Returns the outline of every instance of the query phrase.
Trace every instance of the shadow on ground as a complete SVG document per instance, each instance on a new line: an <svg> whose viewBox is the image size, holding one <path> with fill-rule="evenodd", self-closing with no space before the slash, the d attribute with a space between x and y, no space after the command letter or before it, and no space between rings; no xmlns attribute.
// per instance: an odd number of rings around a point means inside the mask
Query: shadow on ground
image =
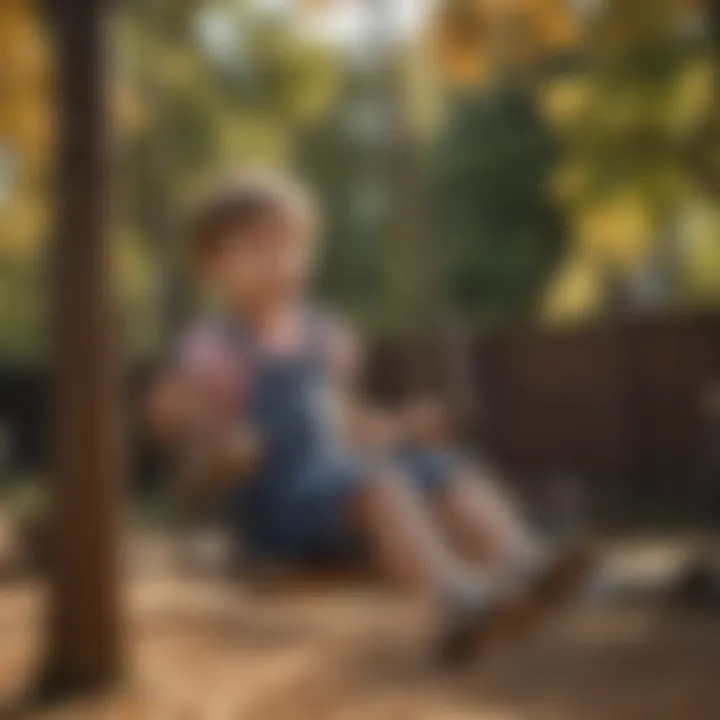
<svg viewBox="0 0 720 720"><path fill-rule="evenodd" d="M254 596L224 584L151 577L130 583L128 603L131 610L128 634L134 678L133 690L115 698L85 702L40 713L25 713L25 717L88 720L191 718L214 720L306 719L431 720L451 719L516 720L714 720L720 717L720 616L668 607L657 592L621 600L611 598L571 611L538 635L518 645L502 648L459 675L447 675L433 665L426 650L432 639L426 610L404 599L373 592L330 592L308 597ZM39 587L27 585L0 589L0 691L6 699L21 691L37 658L41 610Z"/></svg>

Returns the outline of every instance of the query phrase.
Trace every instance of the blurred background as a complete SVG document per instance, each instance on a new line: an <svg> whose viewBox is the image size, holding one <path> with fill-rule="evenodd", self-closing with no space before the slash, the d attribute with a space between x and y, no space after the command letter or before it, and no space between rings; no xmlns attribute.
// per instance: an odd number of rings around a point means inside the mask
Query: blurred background
<svg viewBox="0 0 720 720"><path fill-rule="evenodd" d="M317 297L351 317L371 346L367 392L387 402L422 388L444 398L467 445L516 485L540 515L590 518L608 528L718 528L720 515L720 8L707 0L122 0L107 14L110 64L105 82L113 118L112 250L131 418L144 383L196 305L185 265L183 207L207 178L242 165L290 167L316 189L327 224ZM39 4L26 0L3 0L0 4L0 488L5 516L42 502L48 418L48 252L52 233L55 65L51 30ZM167 509L141 423L130 423L132 512L153 517Z"/></svg>
<svg viewBox="0 0 720 720"><path fill-rule="evenodd" d="M713 5L697 0L394 0L225 0L125 0L108 20L113 53L107 86L114 118L113 247L128 373L140 377L160 356L193 307L193 290L185 273L182 210L202 180L235 166L268 164L292 167L316 188L326 217L326 237L318 295L353 319L376 351L367 383L382 397L400 397L409 384L431 386L445 394L476 444L517 477L574 476L608 513L699 515L718 503L713 490L720 445L715 416L720 371L717 307L720 296L720 103L717 94L718 17ZM48 248L53 147L53 52L44 18L31 0L5 0L0 11L0 386L0 433L4 471L10 480L42 467Z"/></svg>

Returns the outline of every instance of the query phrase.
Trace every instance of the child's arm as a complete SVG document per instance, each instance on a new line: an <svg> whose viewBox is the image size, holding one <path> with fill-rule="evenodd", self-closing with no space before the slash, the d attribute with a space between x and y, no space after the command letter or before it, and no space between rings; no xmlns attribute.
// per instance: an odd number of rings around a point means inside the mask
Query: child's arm
<svg viewBox="0 0 720 720"><path fill-rule="evenodd" d="M149 387L145 401L145 425L154 444L164 449L169 449L180 446L188 436L189 432L190 419L182 376L173 368L165 368L153 380Z"/></svg>
<svg viewBox="0 0 720 720"><path fill-rule="evenodd" d="M362 348L357 336L350 325L335 317L325 319L323 329L323 352L332 385L332 396L333 414L341 435L347 440L356 442L363 433L364 423L364 411L358 397L358 389L363 359Z"/></svg>
<svg viewBox="0 0 720 720"><path fill-rule="evenodd" d="M365 356L364 349L357 335L349 325L341 321L330 320L326 334L326 344L328 361L334 384L336 403L339 407L340 422L345 438L357 447L367 449L387 449L401 443L403 430L402 423L395 413L371 405L362 396L362 373Z"/></svg>
<svg viewBox="0 0 720 720"><path fill-rule="evenodd" d="M262 448L259 439L251 428L245 425L237 425L225 428L203 443L190 446L183 455L179 470L178 487L181 503L191 508L249 477L262 460Z"/></svg>
<svg viewBox="0 0 720 720"><path fill-rule="evenodd" d="M247 390L243 385L242 360L206 329L190 334L182 344L176 362L157 382L151 393L148 411L151 428L175 456L180 470L179 489L184 502L195 503L240 480L260 461L260 442L243 420L243 395Z"/></svg>

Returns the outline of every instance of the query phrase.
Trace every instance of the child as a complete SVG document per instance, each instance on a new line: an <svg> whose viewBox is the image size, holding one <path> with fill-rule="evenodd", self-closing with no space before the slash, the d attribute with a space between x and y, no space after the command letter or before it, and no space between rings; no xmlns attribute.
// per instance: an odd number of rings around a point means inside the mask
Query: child
<svg viewBox="0 0 720 720"><path fill-rule="evenodd" d="M317 563L361 550L395 582L432 596L443 613L442 651L447 660L469 658L499 619L512 616L519 597L581 576L584 564L565 556L562 561L540 562L535 544L509 505L465 464L415 461L407 464L382 451L360 452L342 431L343 389L351 384L359 349L348 327L307 307L304 296L312 273L319 229L312 203L299 186L281 177L245 176L214 192L200 208L193 230L194 267L219 312L193 330L183 344L177 367L161 384L152 411L155 425L191 451L193 468L227 480L247 469L248 446L256 467L232 494L238 500L236 520L246 547L255 557L283 563ZM242 429L251 427L260 443L247 439Z"/></svg>

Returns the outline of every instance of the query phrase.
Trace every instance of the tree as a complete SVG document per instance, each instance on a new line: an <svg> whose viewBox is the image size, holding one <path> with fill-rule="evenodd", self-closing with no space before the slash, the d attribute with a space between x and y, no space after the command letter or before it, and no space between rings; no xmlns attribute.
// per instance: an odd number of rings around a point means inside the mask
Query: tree
<svg viewBox="0 0 720 720"><path fill-rule="evenodd" d="M553 171L557 156L557 148L536 109L532 95L524 89L509 85L457 100L439 142L436 164L437 237L442 240L447 261L446 277L450 293L469 318L488 321L521 317L533 311L564 251L565 241L562 213L547 191L547 179Z"/></svg>
<svg viewBox="0 0 720 720"><path fill-rule="evenodd" d="M717 142L717 112L713 110L712 57L700 32L707 9L701 0L647 0L573 4L554 0L521 0L499 1L449 0L442 4L436 27L436 49L450 89L473 87L476 95L503 96L496 89L522 81L528 98L540 111L535 126L555 138L559 151L557 168L546 164L546 196L564 219L565 251L556 257L557 267L549 266L543 311L553 317L577 316L602 310L714 301L718 296L714 279L720 271L720 248L715 240L717 224L712 188L719 176L709 148ZM522 175L534 171L517 165L514 170L522 187ZM488 156L500 154L491 141L486 146ZM522 258L534 256L520 253L518 272L522 274ZM454 221L462 224L457 202ZM532 291L521 304L539 296ZM517 212L529 212L521 200ZM446 128L450 136L455 130L452 121ZM464 268L471 286L472 269ZM513 286L503 281L500 292ZM460 111L468 101L460 97Z"/></svg>
<svg viewBox="0 0 720 720"><path fill-rule="evenodd" d="M126 4L122 17L122 70L116 82L132 88L146 121L125 134L126 151L122 168L120 190L127 235L141 240L155 279L145 285L147 291L160 287L160 294L142 299L146 307L160 308L156 336L170 337L183 322L192 292L185 273L181 219L183 206L207 177L248 164L290 164L301 132L324 113L338 93L339 75L332 54L296 31L292 17L253 13L252 4L219 0L205 3L194 0L180 3L158 0Z"/></svg>
<svg viewBox="0 0 720 720"><path fill-rule="evenodd" d="M564 251L565 231L560 210L547 189L547 179L554 171L559 149L537 108L537 91L541 68L548 60L566 49L575 38L575 27L563 3L552 0L477 3L470 0L450 0L442 5L434 29L434 45L444 74L446 99L450 108L438 141L434 166L436 197L436 234L446 248L448 287L457 304L474 320L517 318L532 312Z"/></svg>
<svg viewBox="0 0 720 720"><path fill-rule="evenodd" d="M571 250L548 297L548 309L553 316L574 316L602 310L664 307L719 297L708 275L719 272L720 247L714 239L718 221L707 192L716 173L700 158L711 159L713 106L712 63L705 40L688 21L689 3L673 1L625 3L618 0L604 4L596 15L587 19L584 63L575 72L550 78L541 89L540 102L565 149L565 160L555 179L555 188L571 224Z"/></svg>

